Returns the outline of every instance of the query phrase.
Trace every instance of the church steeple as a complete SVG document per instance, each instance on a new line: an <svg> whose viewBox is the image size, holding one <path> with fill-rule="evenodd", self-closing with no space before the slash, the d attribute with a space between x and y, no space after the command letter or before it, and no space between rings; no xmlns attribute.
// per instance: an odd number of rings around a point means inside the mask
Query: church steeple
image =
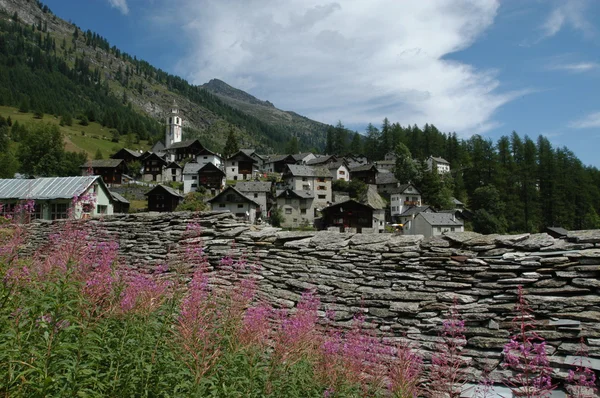
<svg viewBox="0 0 600 398"><path fill-rule="evenodd" d="M173 144L182 141L182 120L177 103L173 100L171 111L167 118L165 138L165 147L168 149Z"/></svg>

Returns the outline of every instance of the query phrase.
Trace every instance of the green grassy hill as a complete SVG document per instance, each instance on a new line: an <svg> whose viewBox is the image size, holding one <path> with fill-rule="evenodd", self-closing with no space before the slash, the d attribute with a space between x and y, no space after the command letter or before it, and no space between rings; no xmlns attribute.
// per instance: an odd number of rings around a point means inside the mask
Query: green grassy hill
<svg viewBox="0 0 600 398"><path fill-rule="evenodd" d="M17 108L12 107L0 106L0 116L6 118L10 117L13 123L17 122L25 126L40 123L48 123L58 125L64 136L65 144L65 150L73 152L85 152L91 160L99 149L105 159L123 147L144 151L150 148L148 141L141 140L136 143L135 140L128 142L128 138L133 138L133 136L120 138L119 142L111 142L112 135L109 129L96 122L91 122L86 126L79 125L79 120L73 119L73 126L59 126L60 119L52 115L45 115L40 119L35 117L33 113L27 113L19 112Z"/></svg>

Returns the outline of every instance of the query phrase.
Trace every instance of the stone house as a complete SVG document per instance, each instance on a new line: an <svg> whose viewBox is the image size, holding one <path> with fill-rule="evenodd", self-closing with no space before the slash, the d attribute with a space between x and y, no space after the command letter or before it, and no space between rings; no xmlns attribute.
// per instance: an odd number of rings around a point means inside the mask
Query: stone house
<svg viewBox="0 0 600 398"><path fill-rule="evenodd" d="M225 172L220 168L211 162L205 163L189 162L185 164L183 172L183 190L184 194L197 191L200 186L205 187L214 196L224 188L225 184Z"/></svg>
<svg viewBox="0 0 600 398"><path fill-rule="evenodd" d="M241 181L235 184L235 188L241 193L257 202L260 206L256 216L257 218L265 218L272 202L271 195L272 182L256 181Z"/></svg>
<svg viewBox="0 0 600 398"><path fill-rule="evenodd" d="M224 162L222 157L218 154L207 149L208 148L203 148L200 152L196 154L195 158L195 162L203 166L208 163L213 163L216 167L220 168L224 168Z"/></svg>
<svg viewBox="0 0 600 398"><path fill-rule="evenodd" d="M184 198L182 194L167 186L159 184L145 194L148 198L148 211L167 212L173 212Z"/></svg>
<svg viewBox="0 0 600 398"><path fill-rule="evenodd" d="M192 140L188 140L184 141L176 142L172 144L165 150L169 155L172 161L180 162L185 159L191 158L195 158L204 148L200 141L196 139Z"/></svg>
<svg viewBox="0 0 600 398"><path fill-rule="evenodd" d="M258 173L257 162L256 160L242 151L238 151L237 153L229 157L225 162L226 176L227 180L250 180Z"/></svg>
<svg viewBox="0 0 600 398"><path fill-rule="evenodd" d="M396 218L406 211L409 207L418 207L422 205L421 198L421 193L411 184L404 184L390 191L390 213L392 218Z"/></svg>
<svg viewBox="0 0 600 398"><path fill-rule="evenodd" d="M304 190L295 190L288 188L276 191L276 208L281 211L283 218L282 227L287 228L297 228L301 226L313 226L317 212L314 205L314 191Z"/></svg>
<svg viewBox="0 0 600 398"><path fill-rule="evenodd" d="M237 217L251 223L255 223L257 211L260 209L260 204L245 195L232 186L227 186L222 192L207 201L210 204L213 211L229 211Z"/></svg>
<svg viewBox="0 0 600 398"><path fill-rule="evenodd" d="M143 166L142 177L142 181L151 181L162 182L163 174L163 169L168 163L167 161L155 153L148 153L147 155L143 156L142 161Z"/></svg>
<svg viewBox="0 0 600 398"><path fill-rule="evenodd" d="M182 167L178 163L174 162L170 162L163 168L163 172L162 181L165 182L177 182L182 181Z"/></svg>
<svg viewBox="0 0 600 398"><path fill-rule="evenodd" d="M296 161L296 164L300 165L304 165L305 164L309 161L316 158L316 156L312 153L309 152L305 153L301 153L292 155Z"/></svg>
<svg viewBox="0 0 600 398"><path fill-rule="evenodd" d="M264 170L264 166L267 159L265 156L259 154L254 150L256 149L241 149L241 151L252 158L256 161L256 166L260 172Z"/></svg>
<svg viewBox="0 0 600 398"><path fill-rule="evenodd" d="M440 157L436 157L430 156L426 161L427 166L427 170L432 170L432 169L436 170L438 174L450 173L450 163L446 160Z"/></svg>
<svg viewBox="0 0 600 398"><path fill-rule="evenodd" d="M333 178L333 181L342 180L349 182L350 180L350 174L349 170L347 166L343 160L338 161L329 163L326 166L330 172Z"/></svg>
<svg viewBox="0 0 600 398"><path fill-rule="evenodd" d="M290 189L294 191L313 191L314 203L314 210L317 211L332 202L332 176L329 170L324 167L314 167L295 165L288 165L282 176L283 183L281 185L281 189Z"/></svg>
<svg viewBox="0 0 600 398"><path fill-rule="evenodd" d="M454 214L446 213L420 212L414 219L414 223L413 230L415 235L424 235L425 237L438 236L446 232L464 232L464 225L462 221L456 218Z"/></svg>
<svg viewBox="0 0 600 398"><path fill-rule="evenodd" d="M435 211L430 206L426 205L424 206L411 206L406 209L399 215L393 217L394 220L402 224L402 229L404 234L409 235L413 235L417 234L414 227L414 220L418 214L423 213L434 213Z"/></svg>
<svg viewBox="0 0 600 398"><path fill-rule="evenodd" d="M81 176L79 177L56 177L32 179L0 179L0 215L8 215L17 210L19 206L29 201L33 201L33 206L31 218L48 220L65 219L71 216L77 219L114 214L114 201L101 176Z"/></svg>

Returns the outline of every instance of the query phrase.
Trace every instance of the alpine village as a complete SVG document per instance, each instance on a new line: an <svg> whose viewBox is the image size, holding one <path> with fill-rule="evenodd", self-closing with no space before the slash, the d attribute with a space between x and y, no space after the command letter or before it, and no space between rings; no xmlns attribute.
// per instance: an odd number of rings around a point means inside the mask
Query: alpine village
<svg viewBox="0 0 600 398"><path fill-rule="evenodd" d="M217 79L196 86L119 49L99 34L63 20L38 0L0 0L0 214L3 226L20 225L34 236L71 220L109 226L100 241L127 239L129 250L154 250L152 244L129 237L151 235L160 248L144 257L153 265L170 258L169 251L185 239L185 233L168 229L198 216L215 241L228 240L230 258L267 250L259 259L276 255L280 262L299 268L296 258L318 258L306 279L295 279L294 270L280 272L285 282L272 282L274 305L298 310L287 316L302 313L302 288L314 285L319 293L350 289L359 295L353 302L341 293L332 303L347 328L356 316L348 315L365 305L364 315L382 335L407 336L418 332L418 342L427 346L424 370L406 394L386 391L395 379L388 374L378 390L358 388L382 362L374 358L351 378L351 368L338 384L297 385L299 393L287 391L290 374L279 380L270 372L260 395L228 394L219 381L210 395L207 376L222 377L217 364L225 357L205 355L185 368L196 382L163 395L151 393L153 381L109 391L103 384L84 390L53 390L59 376L47 374L39 391L27 384L36 377L22 369L10 382L0 381L0 396L396 396L400 397L597 396L595 377L577 396L568 386L567 367L577 353L579 340L588 347L591 366L576 368L587 380L600 371L600 289L599 278L600 210L600 170L584 164L566 147L554 147L547 137L512 131L496 141L479 134L464 138L452 131L441 132L434 124L403 125L401 120L373 120L364 131L353 131L342 124L328 125L279 108ZM468 375L474 368L478 378L509 356L493 346L507 336L516 296L522 301L521 285L529 283L523 290L539 301L532 311L543 319L548 345L568 339L567 359L544 367L560 374L550 393L537 395L504 382L505 374L492 374L485 395ZM8 305L19 282L10 286L3 243L0 252L4 290L0 290L0 323L17 322L16 307ZM433 346L450 335L449 352L469 360L448 365L445 375L422 381L437 368ZM0 375L13 374L8 351L18 349L0 344ZM52 235L32 239L21 256L33 255ZM49 328L45 313L55 312L40 309L29 327ZM141 223L156 219L146 233L130 232L126 223ZM49 348L62 325L54 322L45 338ZM456 321L459 311L474 330L472 337ZM534 334L524 337L531 350L541 350ZM398 299L392 293L414 289L415 298ZM217 270L210 249L204 249L209 270ZM277 336L266 343L275 354L279 350ZM169 234L178 234L177 243L163 243ZM138 258L122 260L139 270ZM1 340L13 329L0 325ZM394 251L393 242L406 242L406 248ZM441 333L441 320L447 313L451 317ZM247 249L236 249L247 233ZM339 285L328 285L327 275L338 279ZM438 386L451 378L448 391ZM198 363L206 364L206 371L198 371ZM481 303L484 309L468 311ZM385 301L385 313L377 306ZM553 295L546 304L544 294ZM10 235L0 234L8 243Z"/></svg>

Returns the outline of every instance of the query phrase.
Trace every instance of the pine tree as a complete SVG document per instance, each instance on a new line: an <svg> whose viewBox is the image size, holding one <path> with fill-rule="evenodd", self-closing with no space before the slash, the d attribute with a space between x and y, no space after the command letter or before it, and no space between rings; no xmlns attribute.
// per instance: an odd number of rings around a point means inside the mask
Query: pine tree
<svg viewBox="0 0 600 398"><path fill-rule="evenodd" d="M98 148L94 156L95 161L96 160L100 160L104 159L102 152L100 149L101 148Z"/></svg>
<svg viewBox="0 0 600 398"><path fill-rule="evenodd" d="M350 150L351 154L355 155L359 155L363 153L362 147L362 143L360 134L356 131L353 136L352 140L350 144Z"/></svg>
<svg viewBox="0 0 600 398"><path fill-rule="evenodd" d="M231 126L229 130L225 145L223 149L223 155L225 159L226 159L233 155L239 151L239 145L237 139L235 135L234 128Z"/></svg>
<svg viewBox="0 0 600 398"><path fill-rule="evenodd" d="M295 154L299 153L299 144L297 136L293 136L286 147L285 153L288 154Z"/></svg>

